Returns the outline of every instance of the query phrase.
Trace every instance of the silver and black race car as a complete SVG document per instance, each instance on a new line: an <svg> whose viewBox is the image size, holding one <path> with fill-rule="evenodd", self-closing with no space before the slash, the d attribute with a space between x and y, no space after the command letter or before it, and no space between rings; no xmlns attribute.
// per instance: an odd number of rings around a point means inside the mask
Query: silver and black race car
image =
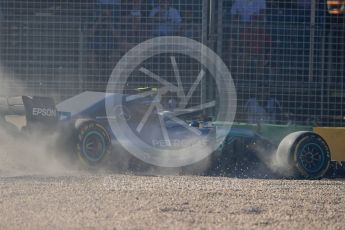
<svg viewBox="0 0 345 230"><path fill-rule="evenodd" d="M144 133L141 137L143 141L157 148L156 144L162 144L161 140L149 143L155 138L159 140L154 135L162 136L162 131L155 134L154 130L163 123L171 138L182 140L191 132L195 134L198 139L213 137L216 141L221 136L224 140L220 147L211 155L212 159L211 170L219 168L226 171L248 166L240 164L247 159L262 161L269 165L269 169L281 174L285 169L289 175L313 179L323 178L329 170L330 165L342 166L345 161L343 138L345 134L344 128L339 127L335 128L289 125L255 124L239 123L207 122L212 125L204 126L189 117L184 119L171 118L169 110L162 114L153 114L165 118L156 123L147 118L147 129L151 136ZM45 135L52 133L58 133L59 137L55 145L64 150L73 158L93 167L98 165L111 153L117 152L119 146L112 148L117 141L118 137L109 123L113 119L124 119L128 124L128 128L137 131L145 117L142 112L150 108L154 99L149 94L144 97L133 100L128 100L125 104L126 109L122 108L120 113L113 117L106 113L106 100L110 98L122 101L124 95L87 91L63 101L55 105L54 100L48 97L27 96L17 97L0 97L0 127L12 135L18 135L18 139L33 132ZM231 125L231 129L224 134L221 127ZM193 111L177 111L176 114L193 113ZM137 145L136 141L128 139L131 145ZM24 122L18 122L18 117L23 118ZM205 139L211 146L212 141ZM169 146L162 146L169 149Z"/></svg>

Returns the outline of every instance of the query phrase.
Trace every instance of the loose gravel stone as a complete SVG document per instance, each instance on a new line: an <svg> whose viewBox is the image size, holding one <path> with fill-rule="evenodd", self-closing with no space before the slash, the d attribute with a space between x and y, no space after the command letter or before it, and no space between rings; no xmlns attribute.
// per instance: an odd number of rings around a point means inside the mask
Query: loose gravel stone
<svg viewBox="0 0 345 230"><path fill-rule="evenodd" d="M0 229L9 229L93 228L110 229L258 229L344 229L345 223L345 180L321 180L315 181L293 180L279 180L241 179L221 177L177 176L144 176L103 174L99 175L82 174L78 175L52 176L0 176Z"/></svg>

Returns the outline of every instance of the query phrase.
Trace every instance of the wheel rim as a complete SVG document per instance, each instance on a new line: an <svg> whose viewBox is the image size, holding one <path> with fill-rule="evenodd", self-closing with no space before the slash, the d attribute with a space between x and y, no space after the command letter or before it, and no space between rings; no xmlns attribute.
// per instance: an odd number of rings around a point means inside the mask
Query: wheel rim
<svg viewBox="0 0 345 230"><path fill-rule="evenodd" d="M320 146L314 143L309 143L305 145L304 145L300 152L299 153L298 160L303 168L307 171L311 173L313 173L317 172L322 169L323 166L325 161L325 156L324 152Z"/></svg>
<svg viewBox="0 0 345 230"><path fill-rule="evenodd" d="M95 131L91 132L89 132L85 137L83 143L83 150L82 152L84 155L89 161L94 161L92 162L98 161L102 158L104 154L106 149L105 142L103 136L99 133Z"/></svg>

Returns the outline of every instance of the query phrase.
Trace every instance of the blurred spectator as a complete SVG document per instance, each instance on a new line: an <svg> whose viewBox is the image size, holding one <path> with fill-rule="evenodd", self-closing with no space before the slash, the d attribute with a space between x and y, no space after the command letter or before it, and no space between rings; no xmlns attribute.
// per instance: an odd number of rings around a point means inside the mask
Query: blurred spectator
<svg viewBox="0 0 345 230"><path fill-rule="evenodd" d="M121 0L97 0L97 7L102 10L113 10L119 7L121 3Z"/></svg>
<svg viewBox="0 0 345 230"><path fill-rule="evenodd" d="M266 31L266 29L257 25L250 27L244 27L240 34L240 39L243 43L243 48L242 53L239 53L238 56L241 60L243 69L244 72L247 67L248 70L253 67L255 68L255 74L262 77L264 70L264 68L267 63L266 51L271 45L271 39L270 35Z"/></svg>
<svg viewBox="0 0 345 230"><path fill-rule="evenodd" d="M236 0L232 6L231 11L232 20L231 27L233 36L231 41L232 53L231 61L237 61L231 65L237 67L237 73L258 77L262 77L264 73L264 67L266 64L266 50L271 46L271 39L265 28L265 20L266 0Z"/></svg>
<svg viewBox="0 0 345 230"><path fill-rule="evenodd" d="M245 111L247 115L247 122L251 124L255 124L267 121L268 119L265 109L260 105L256 97L252 96L254 97L249 98L246 103L245 106Z"/></svg>
<svg viewBox="0 0 345 230"><path fill-rule="evenodd" d="M92 52L92 58L91 62L93 70L97 71L96 75L100 77L106 77L110 74L113 64L113 57L116 46L116 40L113 25L109 20L111 19L107 17L100 17L93 27L92 32L90 48Z"/></svg>
<svg viewBox="0 0 345 230"><path fill-rule="evenodd" d="M306 21L304 22L308 22L310 21L311 7L311 0L297 0L296 7L297 5L297 10L296 15L298 16L298 20L301 22Z"/></svg>
<svg viewBox="0 0 345 230"><path fill-rule="evenodd" d="M275 124L283 122L282 112L282 108L280 103L275 97L269 96L267 99L266 110L268 115L268 119L267 121L272 124Z"/></svg>
<svg viewBox="0 0 345 230"><path fill-rule="evenodd" d="M119 5L121 1L119 0L98 0L98 3L104 5Z"/></svg>
<svg viewBox="0 0 345 230"><path fill-rule="evenodd" d="M4 18L1 6L0 7L0 29L2 29L3 28ZM2 31L1 32L2 34Z"/></svg>
<svg viewBox="0 0 345 230"><path fill-rule="evenodd" d="M201 24L197 22L193 21L195 20L193 16L193 7L188 7L184 13L184 18L181 29L182 35L186 37L195 39L201 37Z"/></svg>
<svg viewBox="0 0 345 230"><path fill-rule="evenodd" d="M130 7L129 12L126 18L126 24L127 24L125 28L127 36L127 42L136 44L140 42L141 42L141 32L145 29L141 27L143 26L141 22L142 18L141 4L141 0L131 0L130 3L131 9Z"/></svg>
<svg viewBox="0 0 345 230"><path fill-rule="evenodd" d="M129 0L121 6L122 12L123 13L119 21L120 26L116 33L118 45L113 57L113 63L116 64L122 56L124 56L128 50L132 48L141 42L146 39L146 32L147 30L143 21L144 15L142 7L144 0Z"/></svg>
<svg viewBox="0 0 345 230"><path fill-rule="evenodd" d="M153 35L156 36L166 36L173 35L179 32L180 28L181 21L182 21L179 11L171 6L171 4L170 0L159 0L159 5L151 11L149 16L153 22Z"/></svg>
<svg viewBox="0 0 345 230"><path fill-rule="evenodd" d="M247 118L247 122L252 124L259 123L266 123L275 124L282 123L283 121L283 114L282 107L279 101L272 95L266 91L262 95L257 96L256 94L252 94L250 98L246 101L245 107L245 111Z"/></svg>
<svg viewBox="0 0 345 230"><path fill-rule="evenodd" d="M311 0L297 0L297 5L302 8L305 9L310 9L311 7Z"/></svg>
<svg viewBox="0 0 345 230"><path fill-rule="evenodd" d="M266 1L264 0L235 0L233 4L231 9L231 13L232 17L238 17L241 22L250 22L254 20L261 20L264 18L264 14L266 9Z"/></svg>
<svg viewBox="0 0 345 230"><path fill-rule="evenodd" d="M112 24L113 28L116 28L116 20L118 16L119 12L119 9L121 1L119 0L97 0L97 6L96 4L97 9L95 13L96 13L95 21L99 21L100 16L101 17L105 20Z"/></svg>

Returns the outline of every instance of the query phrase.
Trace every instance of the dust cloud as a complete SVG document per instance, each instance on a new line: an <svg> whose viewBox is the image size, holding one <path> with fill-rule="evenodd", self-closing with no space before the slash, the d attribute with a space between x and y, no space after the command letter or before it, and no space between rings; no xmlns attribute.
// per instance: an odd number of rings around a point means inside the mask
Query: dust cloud
<svg viewBox="0 0 345 230"><path fill-rule="evenodd" d="M56 143L58 142L60 133L50 133L42 132L26 133L21 131L22 127L26 125L24 114L7 116L5 112L0 109L0 175L13 176L38 174L47 175L56 175L85 172L86 171L91 171L80 162L71 159L71 155L77 155L72 152L64 151L64 146L57 146ZM137 159L121 147L119 143L113 143L111 154L96 168L91 169L93 173L96 172L100 173L107 172L115 173L132 172L139 174L166 175L195 174L202 174L208 170L210 164L211 158L207 158L197 163L183 167L169 168L154 166ZM33 95L25 90L25 84L21 84L19 81L15 81L13 76L9 77L5 70L0 67L0 97L4 98L12 96ZM178 150L181 157L194 154L197 158L198 154L185 152L183 148ZM155 137L152 127L145 137L153 139L158 137ZM206 151L210 151L203 144L198 151L202 154ZM197 142L198 140L187 139L192 142ZM194 162L193 158L188 161Z"/></svg>
<svg viewBox="0 0 345 230"><path fill-rule="evenodd" d="M2 105L3 109L0 112L0 176L15 176L37 174L63 174L68 171L66 167L62 162L62 158L63 154L58 151L53 144L57 141L58 135L56 134L38 133L22 134L21 129L25 124L25 119L24 114L18 115L6 116L6 111L3 110L7 105ZM20 96L26 94L24 87L20 83L9 78L4 69L0 67L0 97L5 98L8 96Z"/></svg>
<svg viewBox="0 0 345 230"><path fill-rule="evenodd" d="M294 170L289 161L288 160L288 153L287 149L292 145L290 143L282 142L278 147L274 147L266 148L263 146L258 145L254 148L257 156L261 162L263 162L271 174L274 174L275 176L282 177L290 177L294 176Z"/></svg>

